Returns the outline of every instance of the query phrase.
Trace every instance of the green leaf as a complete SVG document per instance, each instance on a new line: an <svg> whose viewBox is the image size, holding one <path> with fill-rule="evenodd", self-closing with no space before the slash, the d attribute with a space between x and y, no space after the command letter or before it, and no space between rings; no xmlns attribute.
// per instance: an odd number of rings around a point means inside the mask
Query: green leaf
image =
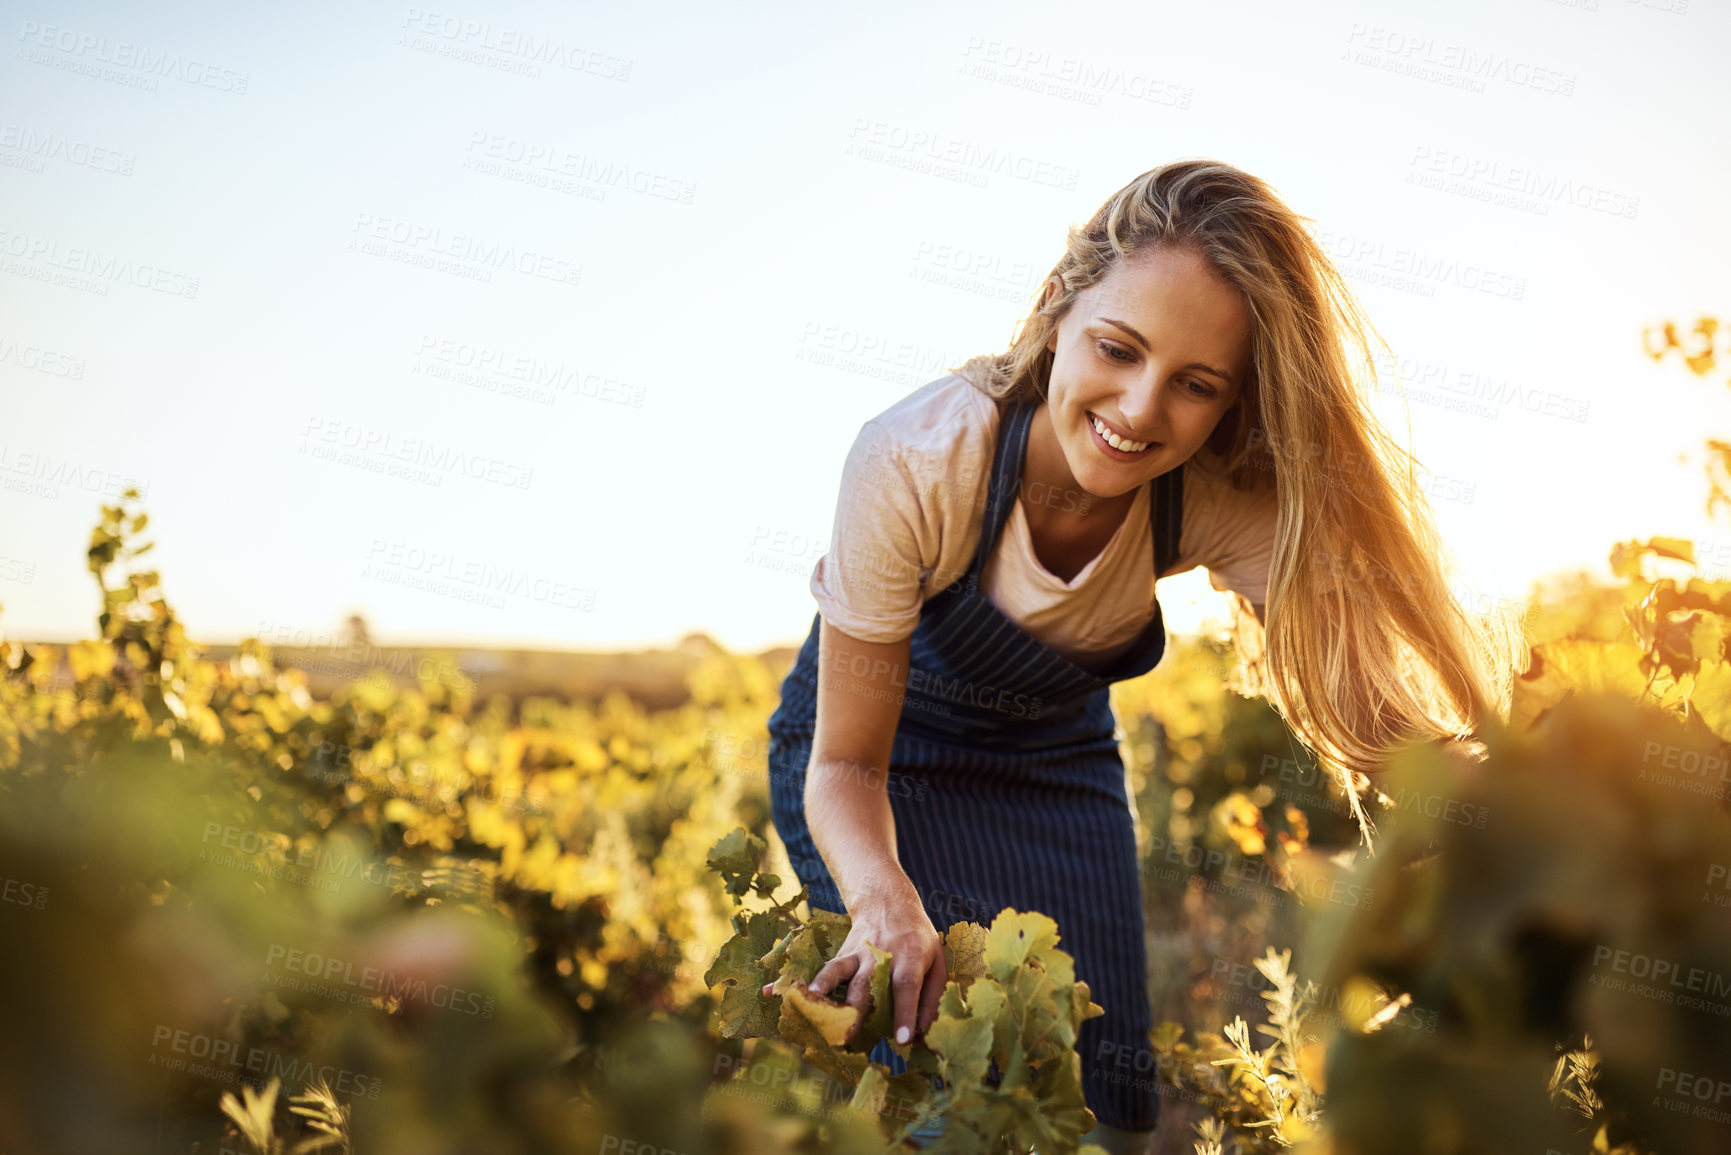
<svg viewBox="0 0 1731 1155"><path fill-rule="evenodd" d="M721 984L725 987L717 1014L719 1032L726 1038L771 1037L777 1033L780 1011L779 1001L761 994L761 989L775 974L761 962L780 939L789 934L793 919L784 906L746 915L735 921L742 928L724 944L704 976L705 983L711 987Z"/></svg>
<svg viewBox="0 0 1731 1155"><path fill-rule="evenodd" d="M882 1113L889 1090L889 1084L882 1067L875 1063L869 1065L864 1071L848 1105L850 1109L875 1119Z"/></svg>
<svg viewBox="0 0 1731 1155"><path fill-rule="evenodd" d="M795 982L808 985L840 948L851 926L848 916L820 910L814 912L811 919L775 944L762 960L765 970L775 977L777 994L782 994Z"/></svg>
<svg viewBox="0 0 1731 1155"><path fill-rule="evenodd" d="M979 1087L987 1075L994 1043L994 1028L998 1015L1005 1010L1007 1001L1004 991L994 980L987 978L972 983L965 997L956 983L947 984L938 1018L926 1032L926 1044L941 1057L941 1070L944 1077L953 1087L965 1091Z"/></svg>
<svg viewBox="0 0 1731 1155"><path fill-rule="evenodd" d="M722 876L729 893L736 897L743 897L752 887L752 881L757 872L768 847L762 840L741 827L736 827L716 843L710 850L707 857L707 867Z"/></svg>
<svg viewBox="0 0 1731 1155"><path fill-rule="evenodd" d="M995 919L989 932L985 952L985 962L988 972L1001 983L1008 983L1012 976L1023 964L1031 959L1042 964L1054 959L1058 937L1056 922L1048 916L1035 912L1022 913L1006 907Z"/></svg>

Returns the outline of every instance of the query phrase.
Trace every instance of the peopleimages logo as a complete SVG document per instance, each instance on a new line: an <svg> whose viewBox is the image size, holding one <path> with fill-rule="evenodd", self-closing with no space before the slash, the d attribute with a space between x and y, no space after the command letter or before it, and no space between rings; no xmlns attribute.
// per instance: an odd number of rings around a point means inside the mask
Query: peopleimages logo
<svg viewBox="0 0 1731 1155"><path fill-rule="evenodd" d="M64 245L57 239L0 229L0 254L31 262L38 266L36 279L47 279L47 269L57 269L94 278L89 284L106 296L108 285L124 283L188 300L197 299L201 279L188 273L145 262L138 262L112 251L79 245ZM31 265L21 265L7 269L20 275L34 276Z"/></svg>
<svg viewBox="0 0 1731 1155"><path fill-rule="evenodd" d="M1044 701L1039 697L997 688L987 683L976 683L964 678L946 678L941 674L912 667L907 680L908 689L947 702L971 705L1016 717L1039 718Z"/></svg>
<svg viewBox="0 0 1731 1155"><path fill-rule="evenodd" d="M1731 976L1699 967L1684 965L1674 960L1601 945L1596 946L1592 965L1595 972L1588 983L1610 990L1622 990L1665 1003L1731 1018L1731 993Z"/></svg>
<svg viewBox="0 0 1731 1155"><path fill-rule="evenodd" d="M904 692L913 692L948 703L969 705L1032 720L1038 719L1043 708L1043 698L959 677L947 677L940 673L912 666L904 674L901 668L883 659L871 659L859 653L848 655L838 652L831 662L832 673L862 680L877 679L888 676L892 684L902 688Z"/></svg>
<svg viewBox="0 0 1731 1155"><path fill-rule="evenodd" d="M0 149L9 150L28 160L32 171L43 171L43 161L56 160L70 165L123 176L132 176L136 161L136 155L77 138L14 123L0 124Z"/></svg>
<svg viewBox="0 0 1731 1155"><path fill-rule="evenodd" d="M27 47L57 51L83 67L73 69L94 75L103 73L96 65L110 65L139 72L139 86L155 91L157 79L173 79L238 95L246 95L250 74L165 50L157 50L122 40L112 40L107 36L23 20L17 39ZM37 63L46 63L39 53L30 58Z"/></svg>
<svg viewBox="0 0 1731 1155"><path fill-rule="evenodd" d="M273 944L267 950L267 964L305 976L311 983L282 976L266 976L273 985L358 1002L370 1002L371 998L379 996L477 1015L490 1020L494 1015L495 999L445 983L430 984L425 978L398 976L393 972L370 966L357 969L354 964L334 957Z"/></svg>
<svg viewBox="0 0 1731 1155"><path fill-rule="evenodd" d="M319 1079L345 1097L378 1100L383 1079L363 1074L330 1064L316 1065L310 1060L275 1052L256 1046L243 1046L241 1041L160 1025L154 1027L149 1065L230 1082L240 1081L253 1082L270 1077L303 1084Z"/></svg>
<svg viewBox="0 0 1731 1155"><path fill-rule="evenodd" d="M994 174L1058 189L1075 190L1080 170L1000 146L990 146L950 136L943 132L856 116L845 154L881 161L899 158L907 162L896 167L936 166L959 175L978 179L967 182L984 185L984 178Z"/></svg>

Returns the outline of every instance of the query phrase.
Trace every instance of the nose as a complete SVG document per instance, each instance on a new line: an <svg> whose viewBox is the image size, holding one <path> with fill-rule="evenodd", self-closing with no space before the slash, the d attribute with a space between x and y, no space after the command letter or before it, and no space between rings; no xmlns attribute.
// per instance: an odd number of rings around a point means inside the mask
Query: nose
<svg viewBox="0 0 1731 1155"><path fill-rule="evenodd" d="M1178 386L1155 378L1144 378L1119 399L1119 409L1122 420L1133 431L1136 438L1165 442L1170 428L1168 419L1172 390Z"/></svg>

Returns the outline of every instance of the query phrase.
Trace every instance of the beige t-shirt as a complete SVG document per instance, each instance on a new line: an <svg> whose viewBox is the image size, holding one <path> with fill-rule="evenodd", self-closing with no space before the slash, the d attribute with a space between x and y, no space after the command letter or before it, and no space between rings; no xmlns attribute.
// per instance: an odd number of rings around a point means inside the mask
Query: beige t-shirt
<svg viewBox="0 0 1731 1155"><path fill-rule="evenodd" d="M981 537L986 489L999 427L998 404L964 378L951 374L913 392L863 425L845 461L829 549L817 562L808 585L824 618L849 635L872 642L896 642L914 633L924 601L966 574ZM1022 500L1016 500L982 575L982 591L991 603L1034 638L1085 668L1102 668L1130 646L1155 612L1149 485L1143 485L1113 539L1067 583L1044 569L1035 554ZM1239 591L1258 609L1265 605L1276 512L1273 488L1244 492L1187 465L1184 481L1184 519L1180 554L1162 578L1205 565L1214 589ZM1050 504L1073 509L1078 495L1052 494Z"/></svg>

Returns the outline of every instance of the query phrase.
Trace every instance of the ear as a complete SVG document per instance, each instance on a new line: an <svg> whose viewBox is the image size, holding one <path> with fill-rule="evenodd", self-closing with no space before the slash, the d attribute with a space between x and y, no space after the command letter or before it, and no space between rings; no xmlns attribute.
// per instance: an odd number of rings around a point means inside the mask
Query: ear
<svg viewBox="0 0 1731 1155"><path fill-rule="evenodd" d="M1052 274L1044 284L1041 299L1041 305L1042 309L1049 305L1054 297L1063 292L1064 284L1062 278L1059 274Z"/></svg>
<svg viewBox="0 0 1731 1155"><path fill-rule="evenodd" d="M1060 274L1054 274L1047 279L1043 289L1040 304L1042 310L1049 305L1052 299L1063 290L1064 283ZM1058 339L1057 327L1054 323L1045 345L1047 351L1055 353Z"/></svg>

